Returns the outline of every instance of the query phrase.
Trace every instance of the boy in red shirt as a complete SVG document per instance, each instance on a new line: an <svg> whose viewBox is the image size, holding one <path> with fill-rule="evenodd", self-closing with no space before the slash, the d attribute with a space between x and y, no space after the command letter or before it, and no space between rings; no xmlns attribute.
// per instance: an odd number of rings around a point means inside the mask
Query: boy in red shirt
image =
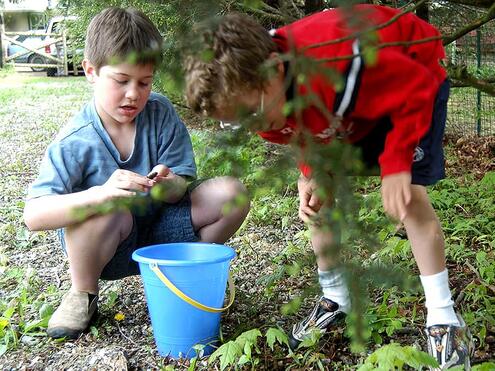
<svg viewBox="0 0 495 371"><path fill-rule="evenodd" d="M427 196L426 187L445 177L442 144L449 88L446 73L439 63L445 56L438 30L412 14L402 14L396 9L370 5L357 5L350 10L338 9L317 13L278 29L268 32L248 16L240 14L228 14L212 27L199 28L214 56L212 60L205 60L199 55L191 55L186 60L186 94L190 107L198 113L226 122L238 122L270 142L300 145L308 133L319 143L327 143L335 136L361 149L363 162L367 167L380 166L384 209L391 218L401 221L405 226L420 273L420 278L425 292L427 309L426 330L429 353L436 358L443 369L456 365L468 367L472 345L469 332L460 316L454 311L445 262L444 239L438 219ZM325 331L338 323L350 309L349 295L342 272L324 252L332 239L331 234L310 224L323 205L316 191L318 187L307 165L301 164L301 175L298 184L300 202L299 217L310 225L312 246L317 257L319 279L323 295L307 318L294 326L290 338L292 347L296 347L314 327ZM306 80L292 79L294 64L282 61L284 52L307 57L330 69L336 70L344 79L344 89L336 89L325 73L316 70L309 73ZM375 29L379 44L390 44L377 50L376 63L367 65L361 56L367 40L358 36L359 30ZM304 97L311 103L301 110L283 114L293 96ZM259 72L267 62L275 65L275 72L269 75Z"/></svg>

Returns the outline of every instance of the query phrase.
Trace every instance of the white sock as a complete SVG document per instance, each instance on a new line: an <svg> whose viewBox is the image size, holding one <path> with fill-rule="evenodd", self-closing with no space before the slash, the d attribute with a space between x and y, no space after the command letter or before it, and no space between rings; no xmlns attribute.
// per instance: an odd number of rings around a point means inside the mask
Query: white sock
<svg viewBox="0 0 495 371"><path fill-rule="evenodd" d="M427 309L427 316L426 327L443 324L450 325L459 325L459 322L454 310L454 304L449 287L447 268L443 271L434 275L422 276L420 274L420 279L424 289L425 295L425 305Z"/></svg>
<svg viewBox="0 0 495 371"><path fill-rule="evenodd" d="M351 307L349 294L345 280L341 269L336 268L326 271L322 271L318 269L319 281L321 287L323 292L324 297L333 301L339 304L339 310L345 313L349 312Z"/></svg>

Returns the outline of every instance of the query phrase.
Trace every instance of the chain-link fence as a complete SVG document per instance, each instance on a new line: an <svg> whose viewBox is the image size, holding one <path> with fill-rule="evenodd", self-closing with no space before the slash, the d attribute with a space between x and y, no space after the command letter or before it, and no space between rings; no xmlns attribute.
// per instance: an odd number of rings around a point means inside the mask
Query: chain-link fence
<svg viewBox="0 0 495 371"><path fill-rule="evenodd" d="M470 87L452 87L449 101L448 112L447 132L465 135L495 135L495 98ZM483 78L487 78L495 75L495 21L491 21L477 30L473 31L445 47L447 55L454 64L467 66L469 72ZM451 34L454 30L459 29L483 15L483 11L470 7L450 5L450 8L443 13L436 12L432 20L441 30L443 34Z"/></svg>

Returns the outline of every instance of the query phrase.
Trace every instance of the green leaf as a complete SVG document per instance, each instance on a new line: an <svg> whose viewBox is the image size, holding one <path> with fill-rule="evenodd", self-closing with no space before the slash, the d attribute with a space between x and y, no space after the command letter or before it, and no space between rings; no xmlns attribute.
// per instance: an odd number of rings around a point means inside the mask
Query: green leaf
<svg viewBox="0 0 495 371"><path fill-rule="evenodd" d="M374 47L369 46L364 48L363 47L362 53L364 61L367 66L373 66L376 64L378 57L378 49Z"/></svg>
<svg viewBox="0 0 495 371"><path fill-rule="evenodd" d="M188 371L193 371L195 370L198 358L199 357L193 357L190 361L189 368L188 366Z"/></svg>
<svg viewBox="0 0 495 371"><path fill-rule="evenodd" d="M311 335L307 337L299 344L298 348L302 348L306 347L307 348L315 346L318 343L324 332L319 329L315 328L311 330L310 334Z"/></svg>
<svg viewBox="0 0 495 371"><path fill-rule="evenodd" d="M2 317L3 317L8 320L9 319L11 318L15 311L15 306L10 306L12 307L8 307L4 312Z"/></svg>
<svg viewBox="0 0 495 371"><path fill-rule="evenodd" d="M215 55L213 50L211 49L204 49L201 54L201 60L205 62L211 62L214 58Z"/></svg>
<svg viewBox="0 0 495 371"><path fill-rule="evenodd" d="M1 356L6 352L8 348L6 344L0 344L0 356Z"/></svg>
<svg viewBox="0 0 495 371"><path fill-rule="evenodd" d="M91 334L96 338L98 337L99 333L98 328L94 326L91 326L90 329Z"/></svg>
<svg viewBox="0 0 495 371"><path fill-rule="evenodd" d="M243 357L245 356L249 360L251 359L252 355L252 349L251 349L253 344L248 341L246 341L244 345L244 352Z"/></svg>
<svg viewBox="0 0 495 371"><path fill-rule="evenodd" d="M25 326L23 330L24 335L25 334L32 331L33 330L40 327L45 321L43 320L36 320L34 321L28 322Z"/></svg>
<svg viewBox="0 0 495 371"><path fill-rule="evenodd" d="M428 354L411 346L402 346L396 343L392 343L381 347L374 352L366 359L364 364L357 371L363 371L373 369L385 370L402 369L403 365L406 364L411 367L419 369L425 366L435 368L439 366L436 360Z"/></svg>
<svg viewBox="0 0 495 371"><path fill-rule="evenodd" d="M495 171L489 171L491 172L487 172L483 177L480 182L481 184L492 187L495 187Z"/></svg>
<svg viewBox="0 0 495 371"><path fill-rule="evenodd" d="M47 303L45 303L40 307L39 312L40 319L43 319L51 317L52 313L53 315L54 310L53 306Z"/></svg>
<svg viewBox="0 0 495 371"><path fill-rule="evenodd" d="M251 362L250 356L249 358L247 355L243 354L239 359L237 363L237 365L241 366L247 363Z"/></svg>
<svg viewBox="0 0 495 371"><path fill-rule="evenodd" d="M480 364L472 367L472 371L490 371L495 369L495 363L491 362L487 362Z"/></svg>
<svg viewBox="0 0 495 371"><path fill-rule="evenodd" d="M257 343L257 338L261 336L263 336L262 335L259 329L252 329L245 332L244 332L237 337L235 341L242 348L244 348L246 343L247 342L253 345Z"/></svg>
<svg viewBox="0 0 495 371"><path fill-rule="evenodd" d="M300 307L302 302L302 298L298 296L293 299L288 303L282 305L281 310L282 314L287 315L293 314L297 312L298 311Z"/></svg>
<svg viewBox="0 0 495 371"><path fill-rule="evenodd" d="M1 331L6 328L9 324L9 320L5 318L0 317L0 331Z"/></svg>
<svg viewBox="0 0 495 371"><path fill-rule="evenodd" d="M243 351L239 344L233 341L229 341L218 348L210 357L208 363L210 364L220 357L220 369L223 371L226 367L230 365L234 365L237 363L237 359L241 357Z"/></svg>
<svg viewBox="0 0 495 371"><path fill-rule="evenodd" d="M262 1L260 0L244 0L243 3L245 7L253 9L258 9L261 7Z"/></svg>
<svg viewBox="0 0 495 371"><path fill-rule="evenodd" d="M278 342L279 344L289 346L288 339L288 337L285 332L281 330L278 328L269 328L266 333L267 344L273 352L275 342Z"/></svg>

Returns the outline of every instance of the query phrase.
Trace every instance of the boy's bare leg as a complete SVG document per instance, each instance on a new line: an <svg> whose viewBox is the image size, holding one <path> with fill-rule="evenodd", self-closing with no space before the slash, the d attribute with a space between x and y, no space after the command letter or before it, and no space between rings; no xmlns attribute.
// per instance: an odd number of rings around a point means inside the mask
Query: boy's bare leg
<svg viewBox="0 0 495 371"><path fill-rule="evenodd" d="M316 257L318 269L324 271L334 268L338 265L338 257L337 252L333 252L331 249L331 245L334 240L334 235L332 231L328 230L321 229L316 227L309 227L311 237L311 241L312 247Z"/></svg>
<svg viewBox="0 0 495 371"><path fill-rule="evenodd" d="M422 276L432 275L443 271L445 266L444 236L437 216L428 197L425 186L415 185L411 186L412 197L407 209L407 215L404 221L404 225L411 245L414 256Z"/></svg>
<svg viewBox="0 0 495 371"><path fill-rule="evenodd" d="M334 250L332 245L335 237L333 232L328 229L314 227L310 227L311 239L313 250L316 256L317 261L319 281L324 297L331 300L339 305L339 309L343 312L348 313L351 307L349 293L343 272L339 267L339 251Z"/></svg>
<svg viewBox="0 0 495 371"><path fill-rule="evenodd" d="M104 267L111 259L114 255L118 245L128 237L132 229L133 223L133 219L130 213L119 213L110 215L96 216L84 222L66 228L65 235L66 246L73 289L94 294L98 294L98 280Z"/></svg>
<svg viewBox="0 0 495 371"><path fill-rule="evenodd" d="M130 213L119 213L93 217L84 222L66 228L65 239L71 277L72 287L64 296L61 303L48 322L47 335L53 338L78 338L83 331L88 328L89 324L97 309L98 280L105 265L111 260L118 246L132 231L133 219Z"/></svg>
<svg viewBox="0 0 495 371"><path fill-rule="evenodd" d="M425 293L425 304L427 311L426 327L436 325L459 325L459 321L454 310L454 303L451 295L445 261L445 247L444 238L439 221L428 197L425 186L411 185L411 201L407 208L407 214L404 223L420 273L420 277Z"/></svg>
<svg viewBox="0 0 495 371"><path fill-rule="evenodd" d="M244 185L236 179L231 177L222 177L206 180L191 192L191 216L194 229L199 235L201 241L206 242L223 243L229 239L238 229L248 214L250 206L247 196L247 191ZM235 199L241 195L245 195L246 202L243 204L236 204Z"/></svg>

